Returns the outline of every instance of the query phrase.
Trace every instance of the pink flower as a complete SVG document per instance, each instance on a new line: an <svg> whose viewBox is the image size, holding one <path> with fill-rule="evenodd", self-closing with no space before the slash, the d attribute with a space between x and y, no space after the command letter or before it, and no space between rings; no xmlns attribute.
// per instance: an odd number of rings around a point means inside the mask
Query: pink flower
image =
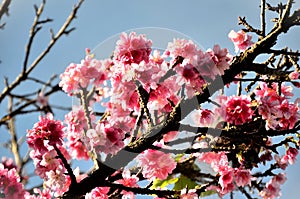
<svg viewBox="0 0 300 199"><path fill-rule="evenodd" d="M197 194L195 189L192 189L188 190L188 193L186 189L184 189L182 190L181 191L180 199L197 199L199 198Z"/></svg>
<svg viewBox="0 0 300 199"><path fill-rule="evenodd" d="M222 189L226 189L228 185L232 184L234 175L233 169L231 168L229 168L225 170L220 173L221 175L219 179L219 184L221 185Z"/></svg>
<svg viewBox="0 0 300 199"><path fill-rule="evenodd" d="M224 102L218 110L222 113L221 114L225 120L225 121L236 125L240 125L245 123L251 120L254 112L251 108L251 101L250 97L245 95L240 95L242 96L232 96L227 98L226 102Z"/></svg>
<svg viewBox="0 0 300 199"><path fill-rule="evenodd" d="M52 150L47 152L42 155L42 159L40 163L39 164L44 167L48 168L50 170L54 170L61 164L58 158L57 157L57 153L54 149Z"/></svg>
<svg viewBox="0 0 300 199"><path fill-rule="evenodd" d="M191 58L195 55L197 51L197 47L192 40L180 39L174 39L173 42L169 42L167 48L168 53L170 53L170 56L174 59L179 56L186 58Z"/></svg>
<svg viewBox="0 0 300 199"><path fill-rule="evenodd" d="M217 152L219 153L213 152L204 152L206 153L202 153L199 157L199 160L204 162L210 164L214 171L218 172L225 171L229 168L228 158L227 157L225 153L226 152Z"/></svg>
<svg viewBox="0 0 300 199"><path fill-rule="evenodd" d="M70 95L74 94L73 93L73 92L77 92L81 87L86 88L92 81L94 85L98 85L104 82L110 76L110 72L108 66L110 63L104 60L105 61L96 60L98 59L93 59L93 55L88 54L79 64L72 63L66 68L65 72L60 75L61 82L60 80L59 86L63 88L61 89L63 90Z"/></svg>
<svg viewBox="0 0 300 199"><path fill-rule="evenodd" d="M251 184L251 180L252 176L251 175L250 170L247 169L247 170L237 168L234 173L235 181L237 186L242 186L249 185Z"/></svg>
<svg viewBox="0 0 300 199"><path fill-rule="evenodd" d="M266 187L258 194L264 198L269 199L274 199L281 196L280 189L280 185L282 185L286 180L285 174L281 173L279 173L279 174L273 177L266 185Z"/></svg>
<svg viewBox="0 0 300 199"><path fill-rule="evenodd" d="M85 197L85 199L108 199L108 195L107 195L109 191L110 188L108 187L96 187L98 188L94 188L91 192L86 194Z"/></svg>
<svg viewBox="0 0 300 199"><path fill-rule="evenodd" d="M5 168L3 164L0 163L0 191L2 195L4 195L5 198L14 199L23 199L25 194L26 193L23 185L20 181L20 178L15 168L9 169Z"/></svg>
<svg viewBox="0 0 300 199"><path fill-rule="evenodd" d="M44 117L40 116L39 119L40 121L34 125L33 129L27 131L27 142L30 147L41 152L42 153L48 151L48 146L62 145L62 140L64 136L63 128L64 128L62 122L55 120L53 120L53 116L52 114L48 114Z"/></svg>
<svg viewBox="0 0 300 199"><path fill-rule="evenodd" d="M207 109L199 109L195 111L194 111L191 117L192 117L192 119L195 123L198 126L205 127L212 126L214 122L217 119L214 117L214 113L211 110Z"/></svg>
<svg viewBox="0 0 300 199"><path fill-rule="evenodd" d="M214 76L219 75L223 75L225 70L228 69L229 69L229 63L232 59L232 56L229 54L227 48L221 49L219 45L214 45L213 49L209 49L206 51L210 54L211 58L215 64L216 65L212 65L217 68L215 69L210 69L213 71L217 71L212 75ZM213 77L212 79L214 79Z"/></svg>
<svg viewBox="0 0 300 199"><path fill-rule="evenodd" d="M114 58L118 61L120 61L125 64L129 64L134 63L138 64L142 61L148 62L149 60L149 56L151 52L151 47L152 43L151 40L147 40L145 36L146 35L138 35L134 32L128 33L130 34L124 33L123 32L120 36L120 40L117 41L117 45L114 52Z"/></svg>
<svg viewBox="0 0 300 199"><path fill-rule="evenodd" d="M238 52L238 50L244 51L245 50L254 43L251 41L252 37L253 36L249 35L242 30L236 32L233 30L232 29L228 35L229 39L234 43L235 48L235 52Z"/></svg>
<svg viewBox="0 0 300 199"><path fill-rule="evenodd" d="M286 155L284 157L283 155L282 161L284 162L288 162L290 164L294 164L296 160L296 158L299 152L298 151L296 148L288 147L290 148L286 151Z"/></svg>
<svg viewBox="0 0 300 199"><path fill-rule="evenodd" d="M139 187L137 183L139 179L136 175L131 175L129 170L124 170L122 174L123 179L115 181L118 183L123 185L127 187ZM121 194L123 194L123 197L126 198L134 199L135 197L134 198L134 193L132 192L130 192L123 190L122 189Z"/></svg>
<svg viewBox="0 0 300 199"><path fill-rule="evenodd" d="M44 107L48 105L48 97L44 96L44 94L45 93L41 92L38 94L37 101L41 106L42 107Z"/></svg>
<svg viewBox="0 0 300 199"><path fill-rule="evenodd" d="M168 174L169 174L175 169L176 165L176 163L173 158L170 157L170 154L166 154L160 151L150 149L143 152L143 153L138 156L138 165L143 168L143 169L142 173L144 177L149 179L158 178L162 180L163 179L167 178Z"/></svg>
<svg viewBox="0 0 300 199"><path fill-rule="evenodd" d="M299 76L299 75L298 71L294 71L289 74L289 78L292 80L297 80Z"/></svg>
<svg viewBox="0 0 300 199"><path fill-rule="evenodd" d="M96 129L89 129L87 132L87 136L86 141L89 143L86 143L97 151L95 152L103 152L107 154L109 153L114 154L116 154L124 145L123 139L125 138L125 132L119 128L116 128L104 123L98 123L95 128Z"/></svg>

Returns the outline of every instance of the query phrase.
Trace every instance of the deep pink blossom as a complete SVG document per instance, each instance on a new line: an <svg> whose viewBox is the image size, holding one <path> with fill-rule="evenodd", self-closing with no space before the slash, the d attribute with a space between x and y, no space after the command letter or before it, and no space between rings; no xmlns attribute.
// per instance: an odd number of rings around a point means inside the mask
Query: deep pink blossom
<svg viewBox="0 0 300 199"><path fill-rule="evenodd" d="M120 36L120 40L117 41L117 45L114 52L114 58L118 61L120 61L125 64L137 63L138 64L142 61L148 62L149 60L149 56L151 52L151 47L152 43L151 40L146 39L145 35L138 35L134 32L132 32L128 34L123 32Z"/></svg>
<svg viewBox="0 0 300 199"><path fill-rule="evenodd" d="M296 148L289 147L287 151L286 150L286 155L283 156L282 161L284 162L288 162L290 164L294 164L296 160L296 158L299 152L298 151Z"/></svg>
<svg viewBox="0 0 300 199"><path fill-rule="evenodd" d="M64 129L63 123L57 120L54 120L52 114L48 114L44 117L40 116L39 119L40 121L34 125L33 129L28 130L27 133L27 142L30 147L43 153L44 152L48 151L47 147L51 146L62 145L62 140L64 136L63 127Z"/></svg>
<svg viewBox="0 0 300 199"><path fill-rule="evenodd" d="M285 174L281 173L275 176L267 183L265 188L260 192L259 193L260 196L266 199L273 199L277 198L281 196L280 187L286 180Z"/></svg>
<svg viewBox="0 0 300 199"><path fill-rule="evenodd" d="M289 78L292 80L297 80L299 78L299 74L298 71L294 71L289 74Z"/></svg>
<svg viewBox="0 0 300 199"><path fill-rule="evenodd" d="M238 50L244 51L245 50L254 43L251 41L252 37L253 36L249 35L242 30L235 32L234 30L230 30L232 31L228 34L229 39L233 42L235 47L235 51L238 52Z"/></svg>
<svg viewBox="0 0 300 199"><path fill-rule="evenodd" d="M143 168L142 172L144 177L150 179L158 178L162 180L163 179L167 178L168 174L169 174L175 169L176 165L176 163L173 158L170 157L170 154L166 154L160 151L149 149L148 149L138 156L138 165Z"/></svg>
<svg viewBox="0 0 300 199"><path fill-rule="evenodd" d="M231 96L227 98L226 102L222 103L220 108L218 109L225 121L236 125L240 125L245 123L251 121L254 112L255 111L251 109L251 101L250 97L245 95L240 95L242 96Z"/></svg>

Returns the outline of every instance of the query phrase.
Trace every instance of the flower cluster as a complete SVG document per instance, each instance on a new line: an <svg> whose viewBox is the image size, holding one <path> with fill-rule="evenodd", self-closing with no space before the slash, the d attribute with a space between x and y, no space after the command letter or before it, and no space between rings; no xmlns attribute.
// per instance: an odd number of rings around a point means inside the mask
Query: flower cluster
<svg viewBox="0 0 300 199"><path fill-rule="evenodd" d="M211 165L212 169L220 175L219 179L219 183L220 187L218 186L211 186L207 189L212 190L216 190L220 196L222 196L234 190L235 189L235 185L238 186L242 186L249 185L251 182L252 174L251 176L250 170L242 168L232 168L229 164L228 159L225 153L226 152L205 152L207 153L202 153L199 158L200 161L207 163Z"/></svg>
<svg viewBox="0 0 300 199"><path fill-rule="evenodd" d="M259 86L255 93L258 98L259 106L259 110L258 108L259 113L266 122L266 129L290 129L294 128L295 123L300 119L299 110L297 103L289 103L289 97L293 96L292 88L281 83L281 92L283 95L282 97L277 91L278 87L278 83L273 83L270 87L266 83L262 82Z"/></svg>
<svg viewBox="0 0 300 199"><path fill-rule="evenodd" d="M168 174L169 174L175 169L176 165L176 163L173 158L171 158L170 154L166 154L160 151L149 149L148 149L138 156L138 165L143 168L143 169L142 173L144 177L148 179L152 179L156 178L163 179L167 178Z"/></svg>
<svg viewBox="0 0 300 199"><path fill-rule="evenodd" d="M280 186L286 181L286 178L284 173L279 173L279 174L273 177L266 185L266 186L259 194L261 197L269 199L273 199L277 198L281 196L280 190Z"/></svg>
<svg viewBox="0 0 300 199"><path fill-rule="evenodd" d="M85 88L90 84L92 79L94 85L99 85L103 83L107 78L108 80L109 72L110 62L103 60L105 61L100 61L96 59L94 59L92 55L89 54L89 50L87 50L87 54L84 60L82 60L80 64L71 63L66 69L64 73L60 75L61 80L59 84L59 85L64 91L70 95L72 95L72 93L77 91L81 88Z"/></svg>
<svg viewBox="0 0 300 199"><path fill-rule="evenodd" d="M36 123L32 129L28 130L27 135L27 142L29 146L33 149L30 153L30 157L34 160L35 170L36 174L43 178L45 181L45 185L50 188L55 192L59 193L65 191L68 187L65 186L66 177L64 173L66 169L63 165L61 159L58 159L58 150L66 159L70 158L68 153L63 145L64 132L63 129L64 127L61 121L54 120L52 114L48 114L44 117L40 116L40 121Z"/></svg>
<svg viewBox="0 0 300 199"><path fill-rule="evenodd" d="M0 192L1 196L4 196L4 198L15 199L23 199L26 192L23 185L20 181L20 178L15 168L6 168L1 162L0 164Z"/></svg>

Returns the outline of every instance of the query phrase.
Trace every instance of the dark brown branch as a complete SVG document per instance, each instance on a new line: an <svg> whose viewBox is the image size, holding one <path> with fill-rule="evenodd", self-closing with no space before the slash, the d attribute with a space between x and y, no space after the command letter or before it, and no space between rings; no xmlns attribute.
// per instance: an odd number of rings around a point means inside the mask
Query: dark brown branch
<svg viewBox="0 0 300 199"><path fill-rule="evenodd" d="M70 166L63 154L61 152L56 145L53 145L54 148L58 155L58 158L61 159L62 162L64 166L67 171L68 175L70 176L71 182L70 188L76 186L77 183L76 178L73 172L73 171Z"/></svg>
<svg viewBox="0 0 300 199"><path fill-rule="evenodd" d="M245 26L246 29L245 32L253 32L260 36L262 36L262 31L259 30L254 28L246 21L245 17L241 18L243 17L238 17L239 25L242 24L244 26Z"/></svg>
<svg viewBox="0 0 300 199"><path fill-rule="evenodd" d="M266 22L265 18L266 4L266 0L261 0L261 36L264 37L266 33L265 34L266 30Z"/></svg>

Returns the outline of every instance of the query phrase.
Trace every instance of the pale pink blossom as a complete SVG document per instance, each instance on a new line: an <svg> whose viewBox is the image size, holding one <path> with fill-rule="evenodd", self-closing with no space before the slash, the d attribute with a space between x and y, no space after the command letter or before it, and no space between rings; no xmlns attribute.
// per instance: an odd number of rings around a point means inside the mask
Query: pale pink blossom
<svg viewBox="0 0 300 199"><path fill-rule="evenodd" d="M42 107L44 107L48 105L48 101L49 97L44 95L44 94L45 93L41 92L38 94L37 101L40 105Z"/></svg>
<svg viewBox="0 0 300 199"><path fill-rule="evenodd" d="M252 40L251 42L252 37L253 36L249 35L242 30L236 32L233 30L232 29L228 35L229 39L234 43L235 48L235 52L238 52L238 50L243 51L247 49L247 48L253 44Z"/></svg>
<svg viewBox="0 0 300 199"><path fill-rule="evenodd" d="M138 64L142 61L148 62L149 60L149 56L151 52L152 41L147 39L145 35L138 35L134 32L130 32L129 34L123 32L120 36L120 40L117 41L117 44L114 53L114 57L116 60L121 62L125 64L129 64L134 63Z"/></svg>
<svg viewBox="0 0 300 199"><path fill-rule="evenodd" d="M61 163L57 157L57 153L53 148L53 150L46 152L42 155L42 159L40 163L39 164L44 167L48 168L50 170L55 170Z"/></svg>
<svg viewBox="0 0 300 199"><path fill-rule="evenodd" d="M212 126L216 118L214 114L211 110L207 109L198 109L192 113L191 117L194 122L197 126L204 127Z"/></svg>
<svg viewBox="0 0 300 199"><path fill-rule="evenodd" d="M168 174L169 174L175 169L176 165L176 163L173 158L170 157L170 154L166 154L160 151L149 149L148 149L138 156L137 161L138 159L138 165L143 168L143 169L142 173L145 178L151 179L158 178L162 180L163 179L167 178Z"/></svg>
<svg viewBox="0 0 300 199"><path fill-rule="evenodd" d="M184 58L189 58L193 57L196 53L197 51L197 47L192 40L182 39L180 39L176 38L178 39L173 39L173 42L169 42L167 47L167 51L169 52L171 57L174 59L179 56L183 57Z"/></svg>
<svg viewBox="0 0 300 199"><path fill-rule="evenodd" d="M212 61L216 64L211 66L216 67L216 69L211 69L212 71L216 71L211 77L213 80L214 78L214 76L221 75L219 76L223 75L225 70L229 69L229 63L232 59L232 54L231 56L226 48L222 49L221 48L219 45L214 45L213 49L209 49L206 51L210 54Z"/></svg>
<svg viewBox="0 0 300 199"><path fill-rule="evenodd" d="M299 78L299 74L298 71L294 71L289 74L289 78L292 80L297 80Z"/></svg>

